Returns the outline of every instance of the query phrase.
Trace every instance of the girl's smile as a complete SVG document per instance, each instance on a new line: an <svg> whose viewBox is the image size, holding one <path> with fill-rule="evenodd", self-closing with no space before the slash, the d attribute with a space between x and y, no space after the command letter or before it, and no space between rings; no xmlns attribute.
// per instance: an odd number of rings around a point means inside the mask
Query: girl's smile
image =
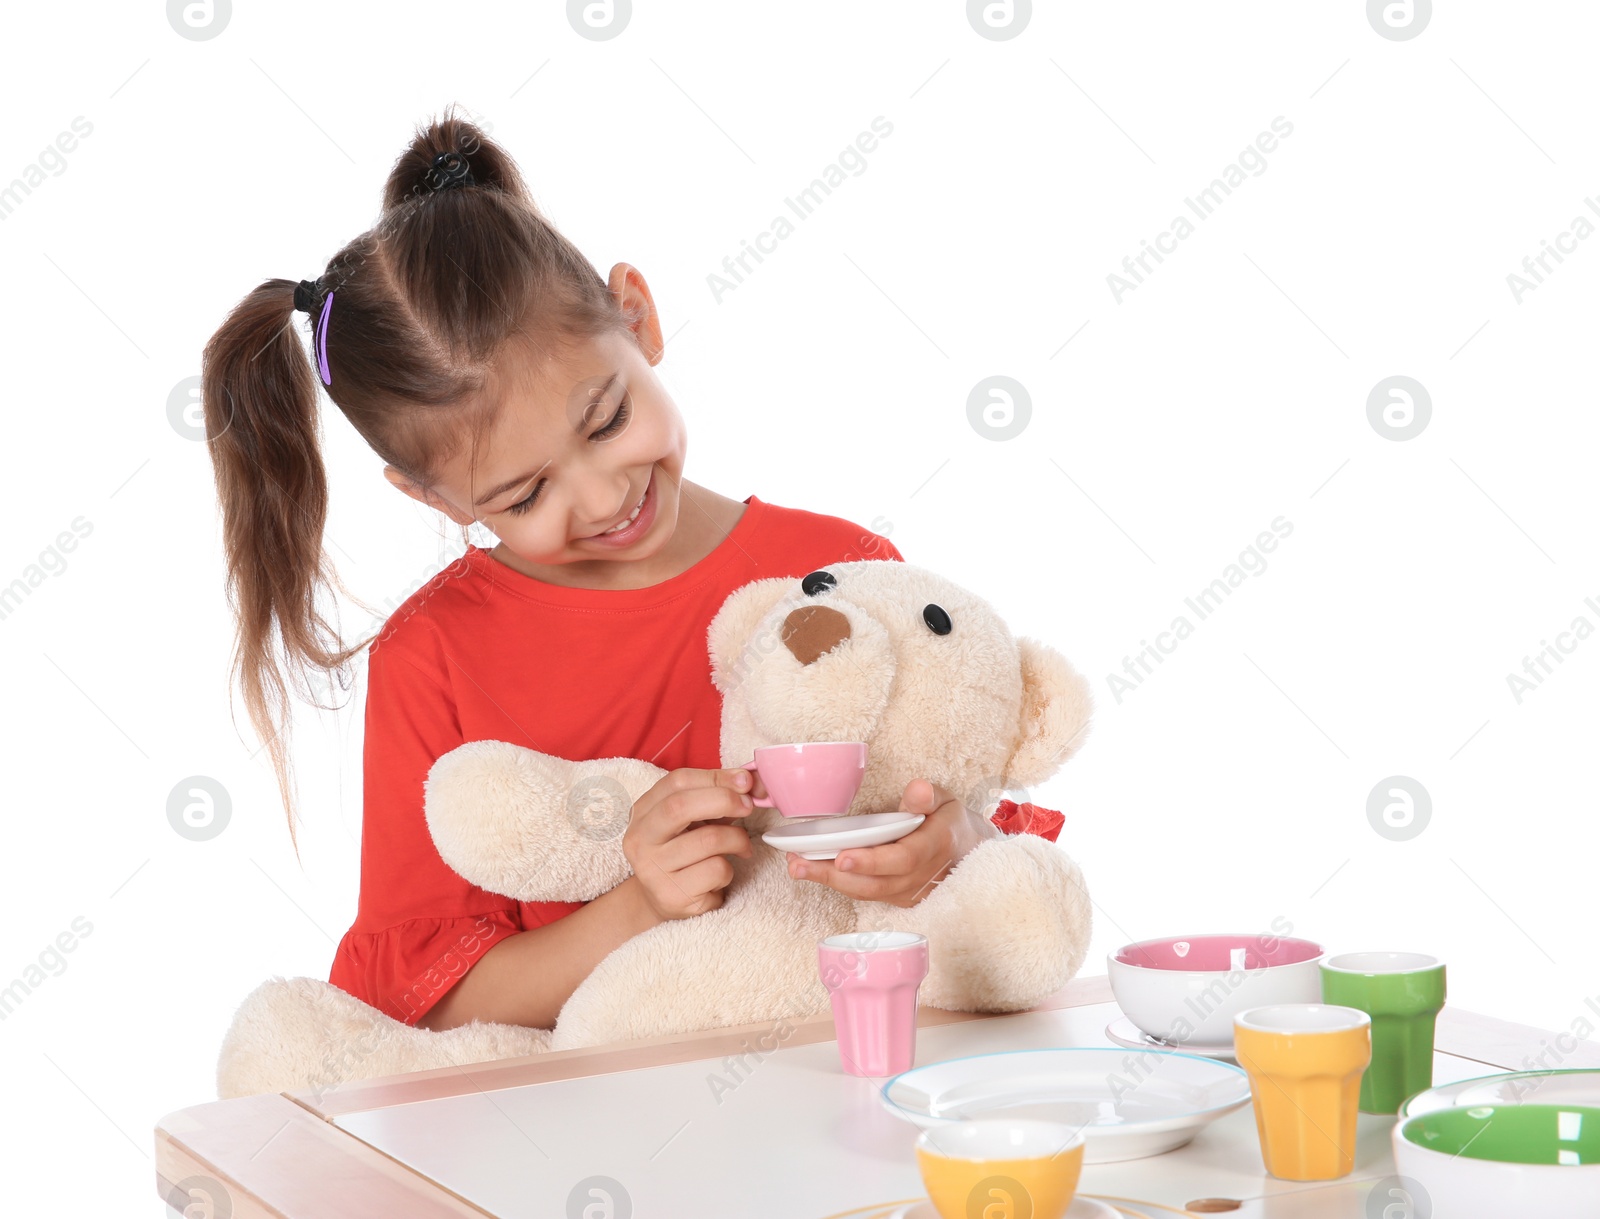
<svg viewBox="0 0 1600 1219"><path fill-rule="evenodd" d="M657 497L654 493L656 482L653 464L647 477L645 491L626 519L628 523L620 527L614 526L583 539L612 549L625 549L645 536L656 519Z"/></svg>

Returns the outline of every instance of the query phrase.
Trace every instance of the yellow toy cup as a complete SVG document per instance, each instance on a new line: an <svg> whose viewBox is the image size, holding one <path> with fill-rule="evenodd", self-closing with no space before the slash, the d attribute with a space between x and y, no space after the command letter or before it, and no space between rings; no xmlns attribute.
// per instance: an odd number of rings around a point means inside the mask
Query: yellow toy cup
<svg viewBox="0 0 1600 1219"><path fill-rule="evenodd" d="M1084 1158L1084 1136L1077 1127L1046 1121L996 1118L966 1121L924 1130L915 1143L919 1168L932 1205L943 1219L967 1219L975 1215L1029 1216L1033 1219L1060 1219L1067 1214L1076 1193Z"/></svg>
<svg viewBox="0 0 1600 1219"><path fill-rule="evenodd" d="M1269 1174L1280 1179L1296 1181L1332 1180L1349 1174L1353 1168L1361 1077L1371 1059L1371 1017L1352 1007L1310 1003L1259 1006L1237 1014L1234 1023L1235 1055L1249 1077L1263 1161Z"/></svg>

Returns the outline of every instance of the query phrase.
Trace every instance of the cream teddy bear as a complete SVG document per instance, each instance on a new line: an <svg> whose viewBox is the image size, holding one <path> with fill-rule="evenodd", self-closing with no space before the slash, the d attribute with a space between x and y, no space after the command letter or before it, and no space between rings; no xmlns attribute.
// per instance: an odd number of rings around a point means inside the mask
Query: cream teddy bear
<svg viewBox="0 0 1600 1219"><path fill-rule="evenodd" d="M660 924L615 948L576 989L550 1030L477 1022L441 1032L404 1025L323 981L273 978L245 999L223 1043L218 1095L322 1088L373 1076L826 1012L830 1002L818 970L817 941L846 931L917 931L929 940L929 972L918 993L919 1005L963 1011L1000 1012L1027 1009L1065 984L1083 963L1092 911L1079 869L1059 846L1033 834L1001 835L986 816L1000 792L1045 782L1082 745L1093 706L1088 684L1057 651L1026 637L1015 638L988 602L935 573L906 563L872 560L838 563L804 577L759 579L732 592L708 626L712 682L722 695L720 763L741 766L762 745L814 740L867 742L867 767L849 814L896 810L907 782L921 776L959 796L980 824L981 841L912 907L849 899L828 886L789 877L784 853L764 843L761 833L787 821L779 810L759 809L742 822L751 834L752 858L732 857L734 875L717 910ZM499 741L473 741L444 754L431 769L425 787L426 820L442 858L466 879L491 892L527 901L594 899L630 875L621 841L631 804L667 772L638 759L565 760Z"/></svg>

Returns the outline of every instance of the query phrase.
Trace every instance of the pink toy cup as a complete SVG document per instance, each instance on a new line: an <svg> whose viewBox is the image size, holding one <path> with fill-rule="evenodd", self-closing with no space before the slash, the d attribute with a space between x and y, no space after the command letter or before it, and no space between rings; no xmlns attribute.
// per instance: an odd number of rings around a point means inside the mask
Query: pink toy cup
<svg viewBox="0 0 1600 1219"><path fill-rule="evenodd" d="M846 813L863 780L868 748L864 742L802 742L759 747L754 750L754 759L741 767L758 772L771 798L755 798L756 806L778 809L786 817L838 816Z"/></svg>
<svg viewBox="0 0 1600 1219"><path fill-rule="evenodd" d="M897 931L872 931L834 935L821 940L818 947L821 978L830 996L842 1066L846 1073L874 1078L895 1075L912 1068L914 1056L918 989L928 970L928 941L920 934Z"/></svg>

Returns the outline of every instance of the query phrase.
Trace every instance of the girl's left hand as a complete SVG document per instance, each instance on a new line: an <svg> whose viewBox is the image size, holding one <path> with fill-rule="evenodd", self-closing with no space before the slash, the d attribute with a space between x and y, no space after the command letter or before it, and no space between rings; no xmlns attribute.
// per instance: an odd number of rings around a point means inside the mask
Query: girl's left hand
<svg viewBox="0 0 1600 1219"><path fill-rule="evenodd" d="M952 793L920 777L909 782L902 796L901 809L925 815L925 819L915 830L898 840L877 846L842 850L834 860L808 860L790 853L787 867L792 878L813 880L833 888L852 899L874 901L905 907L918 903L983 836L974 817Z"/></svg>

